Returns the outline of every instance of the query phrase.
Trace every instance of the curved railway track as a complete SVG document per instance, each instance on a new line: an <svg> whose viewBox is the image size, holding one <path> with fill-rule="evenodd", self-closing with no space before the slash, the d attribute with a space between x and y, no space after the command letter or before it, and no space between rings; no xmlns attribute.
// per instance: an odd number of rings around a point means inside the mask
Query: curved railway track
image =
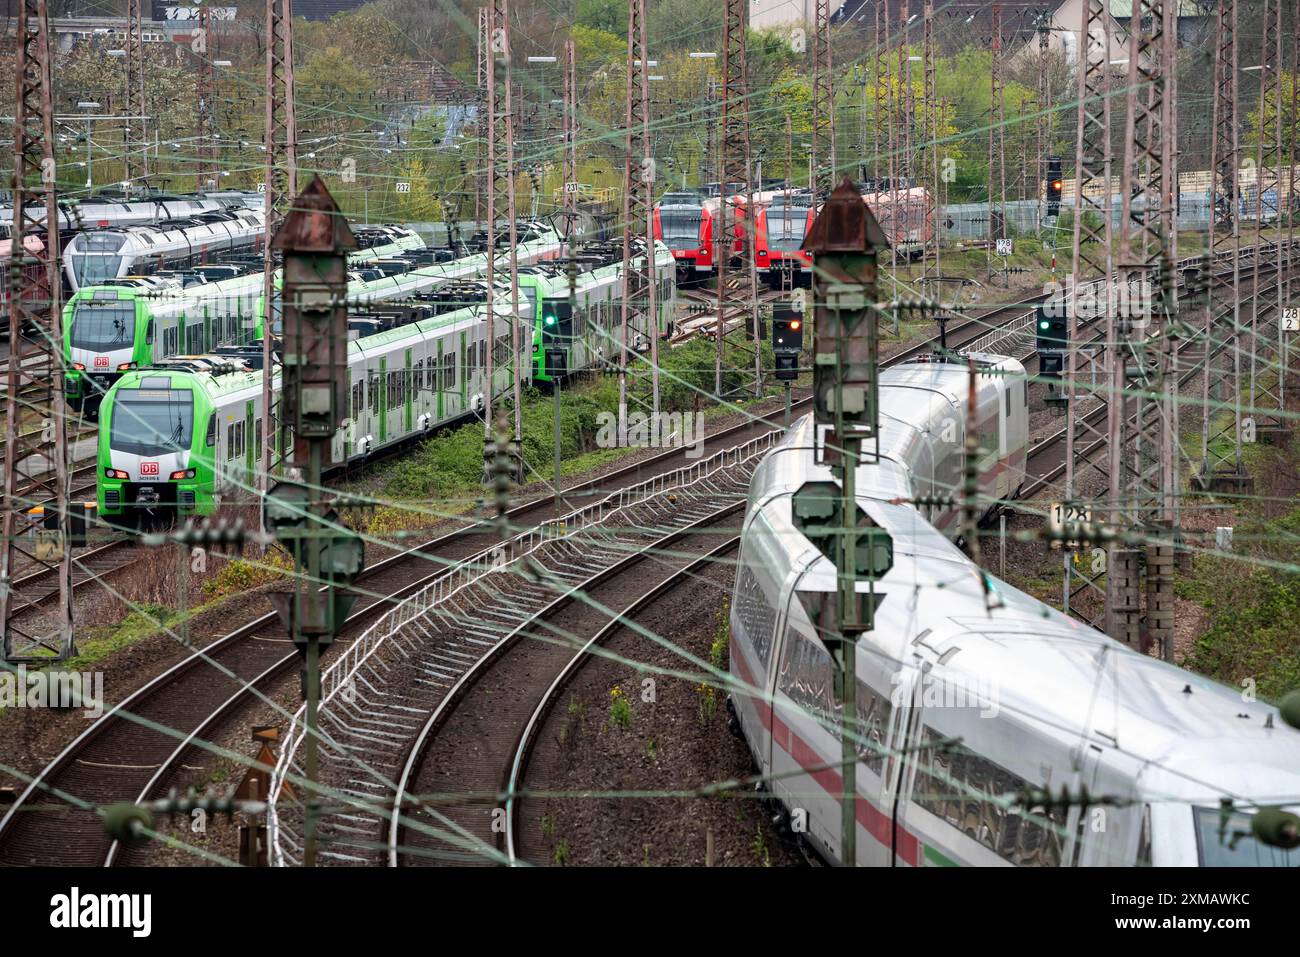
<svg viewBox="0 0 1300 957"><path fill-rule="evenodd" d="M502 668L549 673L564 662L572 617L587 614L589 594L618 608L618 590L627 588L631 571L673 560L679 551L693 557L708 526L742 509L751 471L779 433L770 431L738 448L724 451L686 468L614 494L573 513L540 535L519 536L513 543L511 562L483 568L477 575L450 576L443 585L384 624L364 646L336 660L323 682L321 780L335 804L321 820L321 860L341 864L377 864L392 841L389 813L396 795L414 787L420 768L441 762L441 749L430 761L428 748L440 747L451 731L475 737L476 709L486 698L494 727L512 713L522 722L531 706L531 696L496 678ZM297 860L301 853L303 804L285 799L275 810L272 844L278 862ZM480 826L473 801L442 809L462 834L464 847L478 848ZM491 779L487 791L494 794L506 764L489 773L472 761L453 772L467 782ZM299 737L286 747L272 783L300 774ZM471 742L452 758L472 758L476 745ZM360 704L346 689L361 689L367 698ZM455 842L432 853L456 853Z"/></svg>
<svg viewBox="0 0 1300 957"><path fill-rule="evenodd" d="M657 582L651 593L658 595L662 585L693 573L722 547L733 542L743 501L715 508L698 521L620 559L614 551L599 557L611 563L584 581L577 582L490 648L457 682L429 714L404 762L388 827L388 861L391 866L432 863L440 860L483 864L509 859L508 831L493 826L511 778L529 744L529 730L539 706L572 665L575 650L582 657L627 613L629 596L636 596L633 605L649 600L642 591L646 578ZM419 795L455 795L449 799L434 798L421 806ZM571 596L579 587L584 595L580 602Z"/></svg>
<svg viewBox="0 0 1300 957"><path fill-rule="evenodd" d="M504 799L499 805L504 815L505 854L509 865L522 863L525 843L522 832L523 807L527 802L527 776L530 762L542 731L569 684L595 656L596 649L605 646L621 633L630 630L629 625L642 613L680 588L695 586L697 577L738 548L740 536L731 536L703 555L659 581L625 607L618 616L608 621L570 658L543 693L530 714L511 756L502 792Z"/></svg>

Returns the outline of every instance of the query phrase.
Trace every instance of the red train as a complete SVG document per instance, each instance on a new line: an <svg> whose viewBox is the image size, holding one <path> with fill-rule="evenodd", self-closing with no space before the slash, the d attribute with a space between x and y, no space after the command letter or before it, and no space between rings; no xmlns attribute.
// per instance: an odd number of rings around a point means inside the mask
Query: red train
<svg viewBox="0 0 1300 957"><path fill-rule="evenodd" d="M714 272L713 226L713 213L706 207L702 198L692 193L668 193L653 209L654 236L670 249L676 263L678 283L707 279Z"/></svg>
<svg viewBox="0 0 1300 957"><path fill-rule="evenodd" d="M812 274L812 258L800 248L817 212L806 195L801 204L796 196L787 204L784 196L759 211L755 227L755 245L756 267L759 278L774 289L811 286Z"/></svg>
<svg viewBox="0 0 1300 957"><path fill-rule="evenodd" d="M753 194L753 251L748 250L750 208L742 196L729 197L735 211L734 233L730 248L732 262L738 264L752 253L760 278L773 288L811 285L812 259L800 249L817 210L806 190L791 194L778 190ZM692 193L669 193L654 209L654 234L671 249L677 263L678 281L705 280L716 271L714 232L719 217L720 201L717 197L703 199ZM863 197L901 258L918 259L934 233L934 218L928 191L920 186L907 189L869 193Z"/></svg>

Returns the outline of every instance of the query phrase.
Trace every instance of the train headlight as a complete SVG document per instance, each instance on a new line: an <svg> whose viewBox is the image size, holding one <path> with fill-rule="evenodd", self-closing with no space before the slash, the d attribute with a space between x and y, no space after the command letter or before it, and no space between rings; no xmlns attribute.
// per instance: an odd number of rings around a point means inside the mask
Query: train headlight
<svg viewBox="0 0 1300 957"><path fill-rule="evenodd" d="M74 362L72 367L76 370L80 371L84 371L85 367L83 363Z"/></svg>
<svg viewBox="0 0 1300 957"><path fill-rule="evenodd" d="M126 471L110 468L106 468L105 473L108 478L124 480L129 479L129 475Z"/></svg>
<svg viewBox="0 0 1300 957"><path fill-rule="evenodd" d="M136 368L136 362L128 362L126 363L122 363L117 367L117 371L127 371Z"/></svg>
<svg viewBox="0 0 1300 957"><path fill-rule="evenodd" d="M188 469L173 471L170 475L170 480L175 480L190 479L194 478L196 474L196 470L192 468Z"/></svg>

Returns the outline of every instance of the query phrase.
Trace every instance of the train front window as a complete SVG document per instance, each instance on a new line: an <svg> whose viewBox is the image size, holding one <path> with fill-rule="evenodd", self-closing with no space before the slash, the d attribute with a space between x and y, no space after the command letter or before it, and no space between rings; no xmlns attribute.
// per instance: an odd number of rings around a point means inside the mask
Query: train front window
<svg viewBox="0 0 1300 957"><path fill-rule="evenodd" d="M118 276L123 260L119 253L125 243L125 237L117 233L92 231L83 233L74 239L67 252L71 259L78 286L93 285Z"/></svg>
<svg viewBox="0 0 1300 957"><path fill-rule="evenodd" d="M768 248L775 251L790 252L800 249L803 243L807 217L806 211L800 211L794 215L789 216L773 215L769 210L768 223Z"/></svg>
<svg viewBox="0 0 1300 957"><path fill-rule="evenodd" d="M122 257L92 253L86 253L72 256L74 273L79 286L95 285L117 277L122 263Z"/></svg>
<svg viewBox="0 0 1300 957"><path fill-rule="evenodd" d="M678 250L693 248L699 243L702 219L702 209L671 210L660 208L660 223L663 242L671 249Z"/></svg>
<svg viewBox="0 0 1300 957"><path fill-rule="evenodd" d="M1267 845L1256 840L1251 831L1251 815L1239 812L1229 813L1225 825L1219 808L1195 807L1193 811L1197 833L1199 862L1202 867L1300 867L1300 849L1289 850Z"/></svg>
<svg viewBox="0 0 1300 957"><path fill-rule="evenodd" d="M121 389L115 394L109 446L114 450L141 455L157 455L186 450L191 446L194 412L193 394L188 390L163 390Z"/></svg>
<svg viewBox="0 0 1300 957"><path fill-rule="evenodd" d="M94 351L107 351L131 346L133 342L133 330L135 307L133 301L115 301L109 302L83 301L77 305L72 319L71 340L72 347Z"/></svg>

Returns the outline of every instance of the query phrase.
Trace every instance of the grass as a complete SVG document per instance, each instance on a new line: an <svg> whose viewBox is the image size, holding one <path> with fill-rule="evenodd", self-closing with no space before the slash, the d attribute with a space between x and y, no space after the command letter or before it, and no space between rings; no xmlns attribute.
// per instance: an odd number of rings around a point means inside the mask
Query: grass
<svg viewBox="0 0 1300 957"><path fill-rule="evenodd" d="M1182 662L1187 667L1239 688L1253 689L1260 698L1274 701L1300 685L1300 581L1296 573L1297 547L1300 543L1300 507L1288 507L1265 497L1237 502L1232 557L1201 553L1195 557L1191 574L1176 580L1177 597L1199 604L1207 613L1206 627ZM1258 478L1270 474L1293 473L1300 458L1300 439L1293 438L1286 448L1259 443L1243 446L1243 460L1249 472Z"/></svg>

